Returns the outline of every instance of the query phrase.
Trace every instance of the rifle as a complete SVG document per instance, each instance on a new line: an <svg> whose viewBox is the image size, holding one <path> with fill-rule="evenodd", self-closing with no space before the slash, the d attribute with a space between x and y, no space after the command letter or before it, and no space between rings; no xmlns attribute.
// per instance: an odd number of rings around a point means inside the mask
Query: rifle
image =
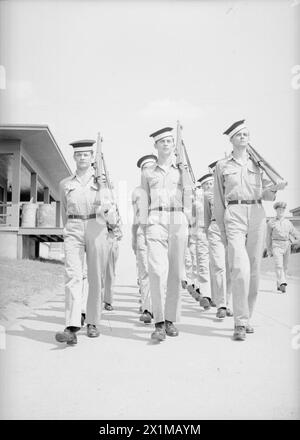
<svg viewBox="0 0 300 440"><path fill-rule="evenodd" d="M103 139L98 131L97 139L95 161L93 165L95 169L95 176L94 181L98 186L98 204L104 208L104 214L107 214L113 202L111 195L107 190L107 184L105 180L104 182L103 175L103 169L105 165L103 161L103 157L102 146Z"/></svg>
<svg viewBox="0 0 300 440"><path fill-rule="evenodd" d="M111 201L115 204L116 210L117 220L115 225L109 225L110 229L115 230L115 229L119 229L119 233L122 235L120 227L121 225L121 219L117 203L116 202L113 190L113 187L105 161L103 151L102 154L102 159L103 169L105 176L105 184L110 196Z"/></svg>
<svg viewBox="0 0 300 440"><path fill-rule="evenodd" d="M284 180L282 176L260 155L249 143L248 146L247 150L253 162L263 170L278 190L283 190L286 186L288 182Z"/></svg>
<svg viewBox="0 0 300 440"><path fill-rule="evenodd" d="M180 170L182 174L183 188L187 186L190 187L192 182L194 188L196 181L186 148L182 138L182 127L179 121L177 121L177 127L176 150L176 163Z"/></svg>
<svg viewBox="0 0 300 440"><path fill-rule="evenodd" d="M110 193L112 200L114 200L113 187L112 183L110 179L108 170L106 166L106 163L104 158L104 154L102 152L102 161L105 178L105 182L106 186Z"/></svg>
<svg viewBox="0 0 300 440"><path fill-rule="evenodd" d="M93 164L95 171L94 183L98 183L100 191L102 184L102 176L103 172L102 165L102 145L103 139L100 134L100 132L98 132L97 137L96 149L95 160L94 164Z"/></svg>
<svg viewBox="0 0 300 440"><path fill-rule="evenodd" d="M177 121L177 133L175 155L176 153L176 164L180 170L183 190L183 204L185 209L188 214L189 211L191 216L195 216L194 215L195 182L196 182L186 148L182 139L182 127L179 121Z"/></svg>

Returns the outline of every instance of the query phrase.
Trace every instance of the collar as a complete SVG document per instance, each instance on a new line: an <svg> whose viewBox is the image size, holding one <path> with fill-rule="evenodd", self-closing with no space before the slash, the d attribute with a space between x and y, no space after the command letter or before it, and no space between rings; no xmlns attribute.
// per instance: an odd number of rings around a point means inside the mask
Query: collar
<svg viewBox="0 0 300 440"><path fill-rule="evenodd" d="M237 164L241 165L240 161L234 157L232 151L227 158L225 160L228 162L232 160L236 162ZM247 161L248 163L249 159L251 159L249 154L247 151Z"/></svg>
<svg viewBox="0 0 300 440"><path fill-rule="evenodd" d="M90 177L89 178L93 176L95 176L95 170L93 166L89 166L91 167L89 168L86 175ZM74 179L78 178L76 179L80 179L80 176L77 175L77 171L76 170L72 178Z"/></svg>
<svg viewBox="0 0 300 440"><path fill-rule="evenodd" d="M171 169L171 167L176 168L178 168L178 165L176 164L176 160L173 156L172 161L170 167ZM156 167L158 167L164 170L165 168L165 166L161 166L157 163L156 162Z"/></svg>

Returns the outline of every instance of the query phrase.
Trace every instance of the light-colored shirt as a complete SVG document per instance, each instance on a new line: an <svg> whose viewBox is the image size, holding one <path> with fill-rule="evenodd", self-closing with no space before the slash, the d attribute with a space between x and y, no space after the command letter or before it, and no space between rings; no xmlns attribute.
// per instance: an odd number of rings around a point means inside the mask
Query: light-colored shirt
<svg viewBox="0 0 300 440"><path fill-rule="evenodd" d="M154 164L153 167L146 168L142 173L141 185L148 195L148 201L150 206L150 210L160 207L171 207L183 208L181 175L180 171L176 165L173 162L170 167L162 167L158 164Z"/></svg>
<svg viewBox="0 0 300 440"><path fill-rule="evenodd" d="M229 201L236 200L275 200L275 192L268 189L271 182L263 177L262 171L248 156L245 164L234 158L232 154L228 156L228 157L217 162L216 168L214 174L214 216L222 232L224 229L224 212Z"/></svg>
<svg viewBox="0 0 300 440"><path fill-rule="evenodd" d="M99 209L101 204L100 200L98 183L94 182L95 173L93 167L90 167L84 177L84 181L75 173L75 174L62 180L60 183L60 197L62 208L62 213L63 223L66 223L68 215L87 215L99 213L105 223L104 215Z"/></svg>
<svg viewBox="0 0 300 440"><path fill-rule="evenodd" d="M170 213L165 211L156 211L156 209L160 207L165 208L170 208L172 207L183 210L189 215L191 214L189 208L184 202L184 193L181 172L174 161L169 167L161 167L158 163L142 171L141 182L141 186L147 194L149 211L148 223L160 221L169 223ZM182 217L182 213L176 211L171 214L175 223ZM190 203L191 201L192 193L190 188L186 188L186 193Z"/></svg>
<svg viewBox="0 0 300 440"><path fill-rule="evenodd" d="M145 190L140 186L138 186L133 190L132 195L133 217L133 224L136 225L144 225L147 223L148 213L148 196Z"/></svg>
<svg viewBox="0 0 300 440"><path fill-rule="evenodd" d="M276 218L270 219L267 224L267 248L271 249L272 241L289 241L293 242L295 240L299 240L300 235L291 222L291 221L285 218L280 219Z"/></svg>

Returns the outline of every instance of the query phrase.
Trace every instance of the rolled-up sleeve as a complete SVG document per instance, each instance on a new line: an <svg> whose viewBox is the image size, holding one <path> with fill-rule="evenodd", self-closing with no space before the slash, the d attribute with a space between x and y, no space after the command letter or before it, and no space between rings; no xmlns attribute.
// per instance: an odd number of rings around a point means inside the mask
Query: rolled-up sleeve
<svg viewBox="0 0 300 440"><path fill-rule="evenodd" d="M222 166L218 161L214 174L214 215L217 223L221 232L225 231L224 220L224 213L226 208L225 203L225 199L224 190L225 190L223 181Z"/></svg>
<svg viewBox="0 0 300 440"><path fill-rule="evenodd" d="M139 200L139 208L140 222L138 222L142 225L146 225L147 224L149 208L151 202L150 191L148 180L146 175L145 172L142 172L141 177L141 188Z"/></svg>
<svg viewBox="0 0 300 440"><path fill-rule="evenodd" d="M276 197L277 192L269 189L270 185L272 185L272 182L268 179L262 177L262 199L266 201L274 201Z"/></svg>
<svg viewBox="0 0 300 440"><path fill-rule="evenodd" d="M204 226L206 230L207 230L210 224L212 216L211 205L209 197L208 193L207 195L205 192L204 197ZM212 194L210 194L211 198L212 196Z"/></svg>

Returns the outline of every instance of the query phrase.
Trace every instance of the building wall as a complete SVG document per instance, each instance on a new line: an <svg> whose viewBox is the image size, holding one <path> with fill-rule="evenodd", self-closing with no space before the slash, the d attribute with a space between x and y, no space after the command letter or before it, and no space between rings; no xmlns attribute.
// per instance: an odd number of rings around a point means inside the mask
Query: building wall
<svg viewBox="0 0 300 440"><path fill-rule="evenodd" d="M38 245L36 241L37 240L35 240L29 236L23 235L22 237L23 241L22 252L22 258L34 259L38 257Z"/></svg>
<svg viewBox="0 0 300 440"><path fill-rule="evenodd" d="M300 207L299 207L297 208L296 208L292 210L289 211L291 212L293 216L300 216Z"/></svg>

